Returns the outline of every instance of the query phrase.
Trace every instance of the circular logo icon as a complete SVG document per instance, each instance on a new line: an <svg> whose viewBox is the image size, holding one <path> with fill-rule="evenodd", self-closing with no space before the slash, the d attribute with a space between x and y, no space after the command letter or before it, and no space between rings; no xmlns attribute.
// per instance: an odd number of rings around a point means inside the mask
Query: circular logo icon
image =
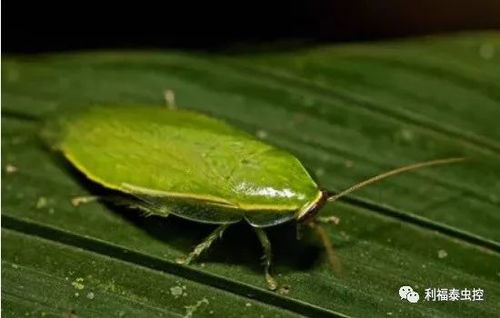
<svg viewBox="0 0 500 318"><path fill-rule="evenodd" d="M416 291L415 292L411 286L408 286L404 285L406 286L401 286L399 290L399 295L401 298L401 300L406 300L411 303L417 303L419 299L419 295Z"/></svg>

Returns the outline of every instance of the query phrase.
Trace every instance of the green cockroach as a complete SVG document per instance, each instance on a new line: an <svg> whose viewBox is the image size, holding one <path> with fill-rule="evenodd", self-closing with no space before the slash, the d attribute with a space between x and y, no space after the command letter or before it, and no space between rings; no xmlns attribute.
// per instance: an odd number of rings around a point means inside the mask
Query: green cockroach
<svg viewBox="0 0 500 318"><path fill-rule="evenodd" d="M263 228L274 226L293 220L299 224L306 224L317 231L331 257L332 251L328 238L319 223L326 220L315 216L327 201L333 201L363 186L395 174L423 167L459 161L463 158L452 158L423 162L392 170L364 181L336 194L320 189L316 183L298 159L288 152L261 141L254 136L233 127L220 120L192 111L146 105L104 105L91 107L76 114L60 116L55 126L52 119L42 132L53 148L59 150L70 163L91 180L105 187L126 195L128 205L154 215L167 216L172 214L192 221L219 225L216 229L188 255L178 262L187 264L211 246L229 225L242 221L247 222L255 231L264 251L265 276L268 287L273 290L277 288L277 284L270 274L271 258L271 245ZM168 101L173 105L173 94L169 90L166 95Z"/></svg>

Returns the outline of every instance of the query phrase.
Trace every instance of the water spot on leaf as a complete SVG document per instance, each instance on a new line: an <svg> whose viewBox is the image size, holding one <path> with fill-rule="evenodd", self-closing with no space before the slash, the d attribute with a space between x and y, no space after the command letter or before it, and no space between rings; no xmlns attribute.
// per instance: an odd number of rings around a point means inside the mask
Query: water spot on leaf
<svg viewBox="0 0 500 318"><path fill-rule="evenodd" d="M13 174L17 172L18 170L18 169L15 165L9 164L8 163L5 167L5 172L8 174Z"/></svg>
<svg viewBox="0 0 500 318"><path fill-rule="evenodd" d="M266 139L268 137L268 133L264 130L258 130L257 133L256 132L258 138L261 139Z"/></svg>
<svg viewBox="0 0 500 318"><path fill-rule="evenodd" d="M70 284L76 289L81 290L85 288L85 285L83 283L84 279L82 278L77 278Z"/></svg>
<svg viewBox="0 0 500 318"><path fill-rule="evenodd" d="M170 290L171 295L175 297L176 298L180 297L183 293L183 291L182 287L178 286L173 286L175 287L171 287Z"/></svg>
<svg viewBox="0 0 500 318"><path fill-rule="evenodd" d="M47 198L42 196L43 197L39 197L36 203L36 207L37 209L41 209L47 206L48 202Z"/></svg>
<svg viewBox="0 0 500 318"><path fill-rule="evenodd" d="M186 310L186 314L182 317L185 318L191 318L193 315L199 308L201 306L204 304L209 304L209 302L207 298L203 298L195 304L194 305L186 306L185 305Z"/></svg>
<svg viewBox="0 0 500 318"><path fill-rule="evenodd" d="M442 259L447 257L448 255L448 253L446 251L441 249L441 250L438 251L438 258Z"/></svg>

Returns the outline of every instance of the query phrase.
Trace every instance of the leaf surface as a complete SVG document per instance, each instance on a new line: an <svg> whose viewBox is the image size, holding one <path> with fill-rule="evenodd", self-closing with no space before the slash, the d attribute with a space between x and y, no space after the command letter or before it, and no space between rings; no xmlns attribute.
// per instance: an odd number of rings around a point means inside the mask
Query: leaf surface
<svg viewBox="0 0 500 318"><path fill-rule="evenodd" d="M97 52L4 59L2 71L2 173L3 279L2 300L6 316L49 314L59 316L73 309L78 317L119 316L122 311L140 316L186 315L186 307L208 298L193 316L210 316L210 311L230 317L245 316L385 316L405 314L411 316L498 316L500 299L500 208L500 131L497 127L500 116L500 57L483 48L500 46L498 33L475 33L386 43L340 45L275 52L235 54L197 54L181 52ZM327 205L321 214L340 217L340 225L326 228L343 266L342 275L335 275L327 265L318 243L311 238L296 242L293 227L285 226L269 230L275 254L274 272L280 283L290 286L286 294L266 291L259 259L262 251L252 231L243 224L233 226L207 256L188 268L175 263L213 228L172 218L144 217L131 211L97 203L74 208L70 201L73 196L95 192L95 187L42 145L37 136L40 122L58 112L85 107L94 103L163 103L162 93L166 88L176 91L177 104L224 120L296 155L325 188L337 191L383 171L417 161L459 156L469 157L468 162L422 170L395 177L352 194L342 202ZM424 300L425 288L480 288L485 290L485 301L432 302ZM105 285L111 282L122 288L113 293L96 283L75 297L74 279L90 275ZM399 300L398 288L408 284L420 293L421 301L415 305ZM184 284L189 294L179 300L172 299L169 288ZM85 292L93 292L96 298L89 300Z"/></svg>

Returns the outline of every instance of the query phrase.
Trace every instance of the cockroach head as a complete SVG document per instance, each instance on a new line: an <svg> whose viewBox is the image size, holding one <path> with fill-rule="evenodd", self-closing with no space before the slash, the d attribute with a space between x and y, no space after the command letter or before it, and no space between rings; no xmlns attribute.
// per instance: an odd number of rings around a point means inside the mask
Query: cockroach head
<svg viewBox="0 0 500 318"><path fill-rule="evenodd" d="M324 190L320 190L320 194L318 196L315 201L306 206L297 213L297 221L302 223L306 223L313 220L317 214L328 200L328 199L332 194L328 191Z"/></svg>

